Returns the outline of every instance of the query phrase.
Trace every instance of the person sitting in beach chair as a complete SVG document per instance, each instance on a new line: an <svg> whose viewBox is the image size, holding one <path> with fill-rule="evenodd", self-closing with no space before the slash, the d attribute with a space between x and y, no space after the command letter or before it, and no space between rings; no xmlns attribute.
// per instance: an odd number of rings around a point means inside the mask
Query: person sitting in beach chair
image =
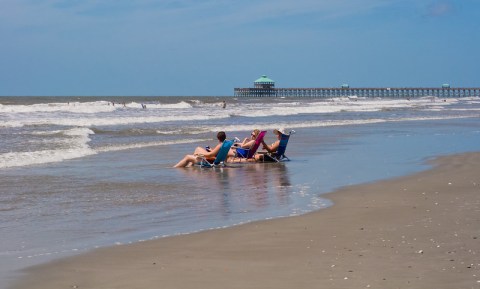
<svg viewBox="0 0 480 289"><path fill-rule="evenodd" d="M246 138L241 145L234 148L235 152L235 156L234 156L232 161L239 162L237 161L242 161L244 159L248 161L249 160L254 160L254 156L258 148L262 142L264 137L266 133L266 131L260 131L256 129L252 132L251 137L251 139Z"/></svg>
<svg viewBox="0 0 480 289"><path fill-rule="evenodd" d="M256 155L255 159L258 161L270 161L279 162L283 160L289 160L289 158L285 155L285 151L288 143L289 138L295 131L291 130L288 134L282 129L274 129L273 132L277 136L277 140L273 143L269 145L262 141L264 152L260 152L260 153Z"/></svg>
<svg viewBox="0 0 480 289"><path fill-rule="evenodd" d="M251 133L250 137L245 138L240 144L240 142L234 143L233 147L240 148L248 149L251 148L255 143L255 141L258 136L260 132L258 129L254 129Z"/></svg>
<svg viewBox="0 0 480 289"><path fill-rule="evenodd" d="M235 140L225 140L221 145L220 149L216 156L213 160L205 158L202 154L197 156L201 159L199 163L198 163L201 167L205 167L212 168L219 166L226 166L227 157L230 155L230 150Z"/></svg>
<svg viewBox="0 0 480 289"><path fill-rule="evenodd" d="M215 148L211 150L207 150L206 148L200 147L196 148L193 154L187 155L174 166L175 168L180 167L187 167L196 164L200 164L205 162L205 161L214 163L216 159L217 155L220 151L225 141L226 137L225 132L221 131L217 133L217 138L219 142L215 147ZM230 152L230 148L234 141L228 141L229 145L228 150L226 155L234 156Z"/></svg>

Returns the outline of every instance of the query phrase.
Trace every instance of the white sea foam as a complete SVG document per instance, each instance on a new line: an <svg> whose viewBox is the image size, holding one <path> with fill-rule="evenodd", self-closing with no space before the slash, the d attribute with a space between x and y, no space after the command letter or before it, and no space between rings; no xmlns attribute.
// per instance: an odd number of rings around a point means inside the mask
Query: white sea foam
<svg viewBox="0 0 480 289"><path fill-rule="evenodd" d="M0 124L0 127L18 127L40 125L52 125L75 126L85 127L98 126L124 125L146 123L159 123L173 121L177 121L181 118L175 115L157 116L145 115L147 116L124 116L126 117L118 116L94 117L64 117L59 116L43 117L15 120L7 120ZM182 115L181 119L190 121L211 120L229 117L224 114L222 115L205 115Z"/></svg>
<svg viewBox="0 0 480 289"><path fill-rule="evenodd" d="M325 101L325 100L314 102L286 102L263 107L262 109L252 106L239 108L234 114L238 116L250 117L281 116L303 114L316 114L344 112L369 112L394 109L409 108L422 108L429 109L433 107L440 109L445 106L453 104L458 100L452 99L447 102L435 102L430 99L417 99L413 100L399 99L394 100L388 99L360 99L338 98Z"/></svg>
<svg viewBox="0 0 480 289"><path fill-rule="evenodd" d="M340 126L374 124L377 123L393 122L416 121L444 120L449 119L456 119L467 118L470 116L441 116L435 117L413 117L393 119L368 119L346 120L313 121L305 122L284 122L280 121L275 123L263 123L260 128L257 124L251 125L240 125L218 126L207 126L199 127L198 131L202 133L206 131L214 132L222 130L229 131L249 131L254 129L271 130L281 128L286 128L287 133L291 129L307 128Z"/></svg>
<svg viewBox="0 0 480 289"><path fill-rule="evenodd" d="M0 104L0 114L24 114L47 113L58 113L60 112L76 114L93 114L113 112L117 110L131 109L142 110L142 104L135 102L114 105L110 102L106 101L96 101L94 102L80 102L58 103L45 103L26 105L4 105ZM156 109L160 110L165 109L188 109L192 107L189 103L182 101L181 102L169 104L153 103L146 104L148 109Z"/></svg>
<svg viewBox="0 0 480 289"><path fill-rule="evenodd" d="M233 116L254 117L283 116L305 114L321 114L343 112L366 112L410 108L432 110L438 111L458 102L458 99L448 99L448 101L436 101L432 98L422 98L409 100L403 99L361 99L337 98L337 99L301 102L297 101L272 103L264 104L259 108L257 103L249 103L228 105L226 110L220 110L210 104L198 107L193 107L189 103L182 101L172 104L149 104L146 110L141 110L141 104L134 102L127 104L127 109L120 105L113 106L109 102L103 101L80 103L57 103L26 105L0 105L0 127L18 127L40 125L50 125L79 126L83 127L121 125L148 123L159 123L175 121L189 121L214 120ZM473 97L471 101L476 101Z"/></svg>
<svg viewBox="0 0 480 289"><path fill-rule="evenodd" d="M184 101L181 101L181 102L169 104L155 103L143 103L146 107L148 109L188 109L192 107L190 104ZM126 107L133 108L143 108L142 103L132 102L128 104L126 104Z"/></svg>
<svg viewBox="0 0 480 289"><path fill-rule="evenodd" d="M473 111L480 111L480 108L455 108L456 109L451 109L451 111L461 111L466 112L466 111L470 112Z"/></svg>
<svg viewBox="0 0 480 289"><path fill-rule="evenodd" d="M159 141L140 143L120 145L106 146L97 148L96 151L97 153L109 152L125 150L136 149L150 147L162 146L179 144L194 143L210 140L211 139L182 139L184 140L164 141Z"/></svg>
<svg viewBox="0 0 480 289"><path fill-rule="evenodd" d="M87 145L90 140L89 135L94 134L94 132L86 128L76 128L65 130L56 130L40 132L34 132L34 134L43 135L51 135L62 134L70 137L62 139L62 145L69 147L64 149L57 149L41 150L29 152L12 152L0 154L0 168L5 168L44 164L58 162L82 157L99 153L109 152L142 148L160 146L200 142L209 140L211 139L186 139L167 141L157 141L129 144L105 146L93 149Z"/></svg>
<svg viewBox="0 0 480 289"><path fill-rule="evenodd" d="M46 103L26 105L0 105L0 113L37 113L41 112L46 113L58 112L81 113L86 113L91 114L103 112L110 112L116 110L115 106L111 106L109 102L103 101L97 101L95 102L82 102L60 103Z"/></svg>
<svg viewBox="0 0 480 289"><path fill-rule="evenodd" d="M89 147L88 143L90 140L89 135L94 134L94 132L86 128L74 128L62 131L41 132L44 134L54 134L63 133L66 137L62 139L62 147L66 147L59 149L51 149L23 152L12 152L0 154L0 168L18 167L25 166L43 164L56 162L60 162L65 160L83 157L97 153ZM53 141L58 142L58 138Z"/></svg>

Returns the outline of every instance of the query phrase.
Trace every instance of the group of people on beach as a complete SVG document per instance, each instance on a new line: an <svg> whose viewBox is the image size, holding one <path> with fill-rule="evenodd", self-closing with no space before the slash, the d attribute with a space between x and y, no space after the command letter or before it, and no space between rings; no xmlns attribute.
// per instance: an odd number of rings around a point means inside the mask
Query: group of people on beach
<svg viewBox="0 0 480 289"><path fill-rule="evenodd" d="M221 149L222 145L226 138L226 134L223 130L217 133L218 144L212 149L208 147L200 147L200 146L195 149L193 154L188 154L174 166L175 168L180 167L186 167L191 166L200 162L204 158L210 161L214 160ZM244 149L248 149L255 145L256 140L260 133L261 130L255 129L251 132L250 136L245 138L242 142L238 142L234 143L232 147L228 153L228 161L234 161L236 156L236 149L239 148ZM276 141L269 145L262 139L261 143L265 152L271 153L275 153L280 145L280 141L282 134L284 134L283 130L279 129L274 129L273 132L277 137ZM265 155L264 153L260 153L255 155L251 161L261 161Z"/></svg>

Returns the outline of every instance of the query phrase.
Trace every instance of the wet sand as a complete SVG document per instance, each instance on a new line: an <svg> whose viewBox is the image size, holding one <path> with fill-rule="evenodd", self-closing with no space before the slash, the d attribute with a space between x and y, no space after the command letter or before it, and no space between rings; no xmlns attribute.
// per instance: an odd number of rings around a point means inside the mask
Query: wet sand
<svg viewBox="0 0 480 289"><path fill-rule="evenodd" d="M480 152L438 158L433 169L410 176L358 186L347 187L325 196L333 200L335 206L305 215L252 223L236 227L107 248L28 269L25 276L15 284L12 288L81 288L213 288L368 288L480 288Z"/></svg>

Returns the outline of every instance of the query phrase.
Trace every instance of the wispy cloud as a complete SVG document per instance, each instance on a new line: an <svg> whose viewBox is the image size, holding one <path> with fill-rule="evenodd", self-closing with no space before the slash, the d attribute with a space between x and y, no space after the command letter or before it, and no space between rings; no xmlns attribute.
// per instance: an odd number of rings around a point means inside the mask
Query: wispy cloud
<svg viewBox="0 0 480 289"><path fill-rule="evenodd" d="M117 37L121 41L127 41L148 34L161 35L162 39L211 38L217 32L226 34L233 29L242 33L246 37L251 37L263 26L283 33L286 27L290 30L307 32L311 29L322 29L323 25L314 25L326 21L335 21L346 24L351 16L368 15L374 12L392 9L395 5L425 7L425 2L431 0L422 0L423 5L414 0L338 0L334 1L320 0L244 0L240 1L220 0L101 0L0 0L0 34L4 26L4 32L17 38L22 37L21 30L35 29L36 34L40 31L62 41L65 35L89 38L94 35L106 36L108 40ZM429 14L437 16L444 15L454 8L449 2L438 0L429 7Z"/></svg>
<svg viewBox="0 0 480 289"><path fill-rule="evenodd" d="M435 17L439 17L448 15L454 12L454 7L452 3L447 1L437 1L428 6L428 16Z"/></svg>
<svg viewBox="0 0 480 289"><path fill-rule="evenodd" d="M385 1L379 0L371 0L359 1L345 0L329 1L307 0L292 1L290 0L265 0L263 1L245 1L230 3L233 1L211 1L208 7L213 8L213 5L220 5L216 7L224 7L225 9L221 10L217 10L217 15L215 15L218 20L227 21L231 23L250 23L265 20L308 14L316 14L318 18L327 19L343 17L358 13L363 13L377 7L385 5Z"/></svg>

